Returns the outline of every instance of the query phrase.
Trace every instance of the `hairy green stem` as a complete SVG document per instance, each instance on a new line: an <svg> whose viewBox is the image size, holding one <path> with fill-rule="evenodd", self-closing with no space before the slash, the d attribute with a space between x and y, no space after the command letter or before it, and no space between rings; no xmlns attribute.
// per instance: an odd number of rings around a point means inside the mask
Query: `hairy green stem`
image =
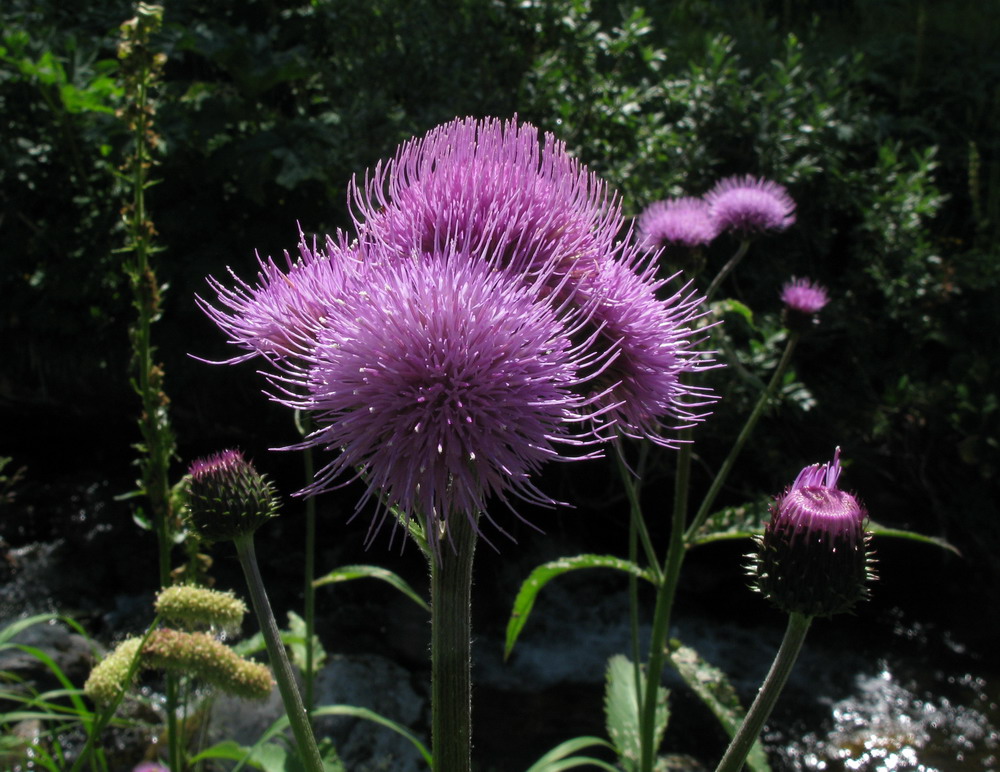
<svg viewBox="0 0 1000 772"><path fill-rule="evenodd" d="M323 765L306 711L294 679L294 675L267 597L256 559L252 533L235 538L236 548L247 582L252 604L256 613L273 671L299 752L304 769L308 772L323 772Z"/></svg>
<svg viewBox="0 0 1000 772"><path fill-rule="evenodd" d="M732 740L717 768L716 772L739 772L753 744L760 734L787 680L797 658L813 617L794 612L789 617L787 628L775 659L754 701L738 731Z"/></svg>
<svg viewBox="0 0 1000 772"><path fill-rule="evenodd" d="M432 751L434 772L471 772L471 591L473 563L477 534L474 524L460 514L448 520L448 537L441 542L439 554L431 556L431 603L432 611L431 648L432 670Z"/></svg>
<svg viewBox="0 0 1000 772"><path fill-rule="evenodd" d="M735 462L752 433L759 419L772 400L790 363L792 355L800 335L796 332L791 332L781 358L768 384L760 396L745 424L714 479L691 523L684 535L685 542L689 544L708 517L717 496L728 477Z"/></svg>
<svg viewBox="0 0 1000 772"><path fill-rule="evenodd" d="M657 698L665 660L668 631L679 577L685 554L685 547L683 538L687 509L692 449L690 429L681 431L682 444L678 452L672 522L668 549L657 591L651 635L640 728L641 743L640 760L640 772L653 772L657 750L654 746Z"/></svg>

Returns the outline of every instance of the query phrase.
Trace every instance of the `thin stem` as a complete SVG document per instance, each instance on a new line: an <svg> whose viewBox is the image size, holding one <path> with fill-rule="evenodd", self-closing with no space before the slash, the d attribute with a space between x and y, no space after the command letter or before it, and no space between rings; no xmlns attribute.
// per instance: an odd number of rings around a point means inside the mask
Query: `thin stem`
<svg viewBox="0 0 1000 772"><path fill-rule="evenodd" d="M782 356L768 384L758 400L727 457L720 468L684 536L685 543L690 543L709 515L712 507L719 492L727 479L736 460L747 442L764 410L771 401L785 374L800 335L796 332L791 332Z"/></svg>
<svg viewBox="0 0 1000 772"><path fill-rule="evenodd" d="M308 497L305 501L306 529L305 538L305 572L304 599L305 633L306 638L304 684L304 703L307 714L311 719L314 702L314 657L313 642L315 634L315 556L316 510L315 497ZM309 416L297 410L294 415L295 425L302 437L307 437L311 428ZM311 447L305 449L304 456L304 471L307 484L313 480L314 472L314 461Z"/></svg>
<svg viewBox="0 0 1000 772"><path fill-rule="evenodd" d="M683 535L687 512L692 446L689 429L682 431L681 438L684 442L679 449L675 482L675 493L669 546L662 573L662 579L658 587L652 627L641 723L641 772L652 772L657 750L654 745L657 700L665 659L666 641L679 577L685 554Z"/></svg>
<svg viewBox="0 0 1000 772"><path fill-rule="evenodd" d="M301 758L304 769L308 772L323 772L323 765L308 717L304 708L284 646L267 597L256 559L252 533L236 538L235 543L240 562L246 578L252 602L261 630L275 677Z"/></svg>
<svg viewBox="0 0 1000 772"><path fill-rule="evenodd" d="M431 643L432 673L432 750L434 772L471 772L471 589L473 561L477 535L474 525L462 514L448 519L448 539L443 541L438 554L431 557L432 638Z"/></svg>
<svg viewBox="0 0 1000 772"><path fill-rule="evenodd" d="M706 293L704 303L707 306L724 279L729 275L746 254L750 245L749 239L743 239L737 250L712 281Z"/></svg>
<svg viewBox="0 0 1000 772"><path fill-rule="evenodd" d="M658 558L643 517L639 496L641 481L636 479L629 470L624 460L624 449L619 442L617 446L615 455L620 475L630 506L630 528L634 527L640 539L655 583L659 584L662 578Z"/></svg>
<svg viewBox="0 0 1000 772"><path fill-rule="evenodd" d="M787 680L797 658L813 617L794 612L789 617L787 628L775 659L751 707L718 766L716 772L738 772L742 767L746 757L768 718Z"/></svg>

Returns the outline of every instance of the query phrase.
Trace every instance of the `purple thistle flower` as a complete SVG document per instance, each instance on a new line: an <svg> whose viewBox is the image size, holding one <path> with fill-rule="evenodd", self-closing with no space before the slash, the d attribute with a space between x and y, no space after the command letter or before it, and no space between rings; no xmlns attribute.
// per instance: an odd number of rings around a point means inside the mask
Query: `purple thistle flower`
<svg viewBox="0 0 1000 772"><path fill-rule="evenodd" d="M252 286L230 271L237 285L230 289L212 277L206 279L217 295L218 308L197 295L196 302L214 322L230 336L230 342L250 352L226 361L230 363L241 362L259 355L272 358L302 357L312 349L324 324L328 308L341 302L341 297L361 272L362 264L356 250L346 246L342 236L338 244L327 236L325 249L309 248L300 231L299 259L295 261L285 252L286 270L279 268L272 259L264 261L257 257L260 268L257 286Z"/></svg>
<svg viewBox="0 0 1000 772"><path fill-rule="evenodd" d="M318 345L301 366L292 362L275 382L278 402L311 411L319 427L303 444L340 452L305 491L311 494L329 490L360 476L369 487L357 508L373 497L379 502L371 533L378 530L390 506L425 517L432 546L452 516L473 518L486 511L487 498L494 495L510 505L509 495L540 504L555 503L532 484L530 477L545 461L561 458L559 445L589 445L600 440L587 425L595 410L580 392L586 355L569 340L580 324L537 298L538 290L466 254L451 252L380 262L357 300L332 315Z"/></svg>
<svg viewBox="0 0 1000 772"><path fill-rule="evenodd" d="M718 228L714 220L710 217L708 204L703 199L691 197L681 197L652 203L641 213L637 223L640 235L645 246L652 248L675 244L691 247L709 244L718 235Z"/></svg>
<svg viewBox="0 0 1000 772"><path fill-rule="evenodd" d="M664 435L665 430L684 428L708 415L695 409L714 403L716 397L709 389L682 383L681 374L697 372L716 366L693 349L692 335L705 333L695 329L693 322L704 314L699 307L703 299L686 284L664 301L655 295L670 280L655 280L656 264L649 256L643 257L633 250L626 250L618 259L604 263L595 273L585 278L578 287L579 296L597 301L588 324L600 331L598 344L608 348L614 356L594 382L604 387L599 400L609 409L605 418L615 420L618 430L627 436L644 437L664 446L672 446L675 442Z"/></svg>
<svg viewBox="0 0 1000 772"><path fill-rule="evenodd" d="M781 300L790 312L811 317L818 313L829 302L829 296L826 288L808 279L799 279L794 277L782 287Z"/></svg>
<svg viewBox="0 0 1000 772"><path fill-rule="evenodd" d="M133 768L132 772L170 772L169 767L155 762L143 762Z"/></svg>
<svg viewBox="0 0 1000 772"><path fill-rule="evenodd" d="M363 187L353 181L348 193L361 242L382 244L404 258L414 253L434 253L446 245L473 258L490 260L519 275L544 272L548 263L555 263L557 275L588 270L610 252L623 220L617 200L608 196L605 183L568 154L563 143L546 134L540 147L538 130L530 124L494 119L476 120L456 119L402 145L394 158L366 175Z"/></svg>
<svg viewBox="0 0 1000 772"><path fill-rule="evenodd" d="M769 180L746 175L729 177L719 181L703 198L708 204L711 216L720 230L734 230L749 234L770 230L784 230L795 222L795 203L784 186Z"/></svg>
<svg viewBox="0 0 1000 772"><path fill-rule="evenodd" d="M833 461L804 468L789 488L777 498L771 510L771 518L759 543L759 552L755 567L757 589L781 610L812 616L826 616L850 610L856 602L868 597L866 581L872 578L873 557L869 549L870 534L866 533L867 511L855 496L840 489L838 483L841 472L839 447Z"/></svg>

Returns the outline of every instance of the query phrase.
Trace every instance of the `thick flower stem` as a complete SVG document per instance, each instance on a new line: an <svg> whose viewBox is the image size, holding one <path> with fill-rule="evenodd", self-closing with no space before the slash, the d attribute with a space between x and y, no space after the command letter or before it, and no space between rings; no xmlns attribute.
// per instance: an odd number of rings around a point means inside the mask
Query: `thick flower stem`
<svg viewBox="0 0 1000 772"><path fill-rule="evenodd" d="M471 591L473 560L477 534L473 524L462 514L448 520L448 539L443 541L438 554L431 557L432 638L431 643L432 671L432 750L434 772L469 772L471 768Z"/></svg>
<svg viewBox="0 0 1000 772"><path fill-rule="evenodd" d="M323 765L305 709L266 594L256 559L252 533L235 538L236 549L247 581L252 603L260 626L274 674L299 751L304 769L308 772L323 772Z"/></svg>
<svg viewBox="0 0 1000 772"><path fill-rule="evenodd" d="M746 757L768 718L787 680L797 658L813 617L794 612L789 615L788 626L776 657L751 707L718 766L716 772L738 772L742 767Z"/></svg>

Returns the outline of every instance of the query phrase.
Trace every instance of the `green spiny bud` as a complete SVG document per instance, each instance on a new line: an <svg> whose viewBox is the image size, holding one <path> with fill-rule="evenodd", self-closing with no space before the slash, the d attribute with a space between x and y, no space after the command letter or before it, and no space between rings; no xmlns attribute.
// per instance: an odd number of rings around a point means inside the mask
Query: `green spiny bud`
<svg viewBox="0 0 1000 772"><path fill-rule="evenodd" d="M158 595L155 604L157 613L173 623L189 629L199 629L213 626L227 632L234 632L238 630L247 611L246 605L231 592L223 592L195 586L177 585L163 589Z"/></svg>
<svg viewBox="0 0 1000 772"><path fill-rule="evenodd" d="M193 462L190 468L188 519L202 537L211 541L231 540L252 533L269 519L276 516L279 504L276 492L272 484L235 450L227 450Z"/></svg>
<svg viewBox="0 0 1000 772"><path fill-rule="evenodd" d="M142 639L134 636L122 642L93 668L83 688L86 695L96 704L103 707L110 704L130 686L128 675L133 662L138 654Z"/></svg>
<svg viewBox="0 0 1000 772"><path fill-rule="evenodd" d="M165 628L153 631L142 650L145 665L196 677L233 695L249 699L264 699L271 693L274 683L269 669L263 665L243 658L210 635L203 633L187 633Z"/></svg>

